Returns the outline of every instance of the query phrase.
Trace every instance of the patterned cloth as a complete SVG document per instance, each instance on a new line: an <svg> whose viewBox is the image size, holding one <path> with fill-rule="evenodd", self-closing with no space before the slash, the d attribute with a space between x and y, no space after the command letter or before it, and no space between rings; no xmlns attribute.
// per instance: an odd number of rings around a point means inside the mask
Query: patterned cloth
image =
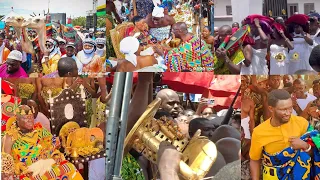
<svg viewBox="0 0 320 180"><path fill-rule="evenodd" d="M73 164L72 164L67 161L63 161L58 164L54 164L51 168L52 169L41 176L39 175L33 177L20 174L20 170L23 170L34 163L41 159L50 159L52 154L58 146L56 139L52 134L42 127L40 123L35 124L32 132L26 134L22 134L19 132L17 132L17 128L15 123L11 126L12 128L8 129L7 134L15 139L12 149L11 154L14 160L15 164L16 175L19 175L19 179L27 180L31 180L35 179L40 180L46 180L59 178L59 179L64 177L68 179L75 179L74 175L81 180L82 178Z"/></svg>
<svg viewBox="0 0 320 180"><path fill-rule="evenodd" d="M301 139L309 143L314 144L315 148L313 154L313 163L309 154L301 150L293 150L290 146L277 154L271 155L263 151L263 179L274 180L286 180L305 179L309 180L314 179L320 179L320 155L319 151L320 147L320 136L319 131L313 129L313 127L309 125L308 132L302 135Z"/></svg>
<svg viewBox="0 0 320 180"><path fill-rule="evenodd" d="M18 86L19 92L18 90L19 94L18 96L23 99L31 99L33 94L35 91L35 86L32 84L23 83L19 83Z"/></svg>
<svg viewBox="0 0 320 180"><path fill-rule="evenodd" d="M151 0L137 0L136 3L137 15L142 17L145 18L147 17L147 15L152 13L154 6L153 1Z"/></svg>
<svg viewBox="0 0 320 180"><path fill-rule="evenodd" d="M161 41L165 39L169 38L170 33L171 29L171 26L165 26L167 27L154 28L150 28L149 32L150 34L151 35L157 39L157 41Z"/></svg>
<svg viewBox="0 0 320 180"><path fill-rule="evenodd" d="M2 112L1 121L1 132L5 132L6 130L6 126L7 122L10 117L14 116L14 109L20 105L21 101L21 99L17 97L10 95L2 94L1 97L1 114ZM15 104L15 98L17 98L17 104Z"/></svg>
<svg viewBox="0 0 320 180"><path fill-rule="evenodd" d="M181 72L182 70L186 70L200 72L213 72L214 60L213 56L210 49L207 47L206 43L195 36L192 36L190 40L187 41L180 44L180 46L169 51L165 58L165 63L168 67L168 71L175 72Z"/></svg>

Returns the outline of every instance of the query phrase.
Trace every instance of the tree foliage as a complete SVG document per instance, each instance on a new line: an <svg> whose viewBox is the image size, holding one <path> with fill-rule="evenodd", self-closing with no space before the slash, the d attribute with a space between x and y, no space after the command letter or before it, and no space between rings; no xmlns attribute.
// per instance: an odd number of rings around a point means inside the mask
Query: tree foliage
<svg viewBox="0 0 320 180"><path fill-rule="evenodd" d="M86 17L78 17L74 19L72 19L72 22L73 26L83 26L83 28L86 24Z"/></svg>

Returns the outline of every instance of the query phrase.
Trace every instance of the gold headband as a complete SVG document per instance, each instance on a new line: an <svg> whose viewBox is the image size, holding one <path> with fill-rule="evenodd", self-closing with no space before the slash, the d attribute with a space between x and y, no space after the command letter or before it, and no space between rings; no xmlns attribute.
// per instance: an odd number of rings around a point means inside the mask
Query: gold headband
<svg viewBox="0 0 320 180"><path fill-rule="evenodd" d="M14 112L15 115L31 115L35 113L34 107L31 108L30 107L26 105L22 105L18 107L17 107ZM26 110L21 108L26 107L30 108L30 109L31 110Z"/></svg>

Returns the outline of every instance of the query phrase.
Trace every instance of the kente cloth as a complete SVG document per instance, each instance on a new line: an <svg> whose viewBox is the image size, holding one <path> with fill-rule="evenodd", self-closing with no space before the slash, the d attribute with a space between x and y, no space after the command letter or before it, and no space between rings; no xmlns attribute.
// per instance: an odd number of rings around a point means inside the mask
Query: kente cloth
<svg viewBox="0 0 320 180"><path fill-rule="evenodd" d="M274 180L295 180L299 179L310 180L318 180L320 177L320 155L319 151L320 145L320 135L318 130L314 130L312 126L309 126L308 131L304 135L300 136L303 141L307 142L313 146L313 158L311 158L309 154L301 150L294 150L290 147L286 148L280 152L275 154L269 154L263 151L263 179Z"/></svg>
<svg viewBox="0 0 320 180"><path fill-rule="evenodd" d="M310 50L309 45L305 40L304 38L300 38L296 37L298 38L292 38L294 39L293 43L294 47L294 49L289 51L289 58L290 62L289 63L288 74L294 74L298 71L301 70L305 70L314 71L312 67L310 66L309 62L309 58L311 53Z"/></svg>
<svg viewBox="0 0 320 180"><path fill-rule="evenodd" d="M35 91L35 86L33 84L23 83L19 83L18 86L18 96L22 99L32 99L32 96Z"/></svg>
<svg viewBox="0 0 320 180"><path fill-rule="evenodd" d="M48 62L46 62L42 63L42 68L43 68L42 72L46 75L54 72L57 71L58 63L59 59L60 61L61 56L57 53L51 58L50 58Z"/></svg>
<svg viewBox="0 0 320 180"><path fill-rule="evenodd" d="M210 49L209 49L204 41L199 38L195 36L192 36L190 40L181 43L177 48L173 48L173 49L169 51L165 58L165 63L168 67L167 71L172 72L181 72L182 70L186 70L198 72L213 72L214 63L214 59Z"/></svg>
<svg viewBox="0 0 320 180"><path fill-rule="evenodd" d="M141 168L137 161L132 155L128 153L123 159L121 171L121 177L125 180L143 180L145 179Z"/></svg>
<svg viewBox="0 0 320 180"><path fill-rule="evenodd" d="M14 73L10 74L6 72L7 68L7 64L2 64L4 65L0 66L0 78L25 78L29 76L27 74L21 66L20 65L19 70Z"/></svg>
<svg viewBox="0 0 320 180"><path fill-rule="evenodd" d="M42 127L40 123L35 124L32 132L24 134L17 132L17 128L14 122L10 129L6 133L14 139L14 142L12 146L11 153L15 163L15 175L19 176L19 179L26 180L55 180L59 178L67 177L67 179L74 179L73 176L78 175L75 166L67 161L63 161L58 164L52 165L51 170L47 172L42 176L38 175L34 177L21 174L21 172L34 163L41 159L50 159L53 152L58 148L59 144L56 139L52 134Z"/></svg>
<svg viewBox="0 0 320 180"><path fill-rule="evenodd" d="M166 39L169 38L170 33L171 29L171 28L170 24L169 26L157 28L150 28L149 32L150 34L151 35L157 39L157 41L161 41Z"/></svg>
<svg viewBox="0 0 320 180"><path fill-rule="evenodd" d="M270 54L271 52L270 61L270 74L273 75L283 75L288 74L289 58L288 52L288 48L276 45L277 44L272 44L270 47Z"/></svg>
<svg viewBox="0 0 320 180"><path fill-rule="evenodd" d="M82 176L81 175L73 164L66 161L64 161L58 164L54 164L49 172L47 172L42 176L40 177L39 175L35 177L30 177L23 175L22 175L18 178L21 180L83 180Z"/></svg>
<svg viewBox="0 0 320 180"><path fill-rule="evenodd" d="M17 97L10 95L2 94L1 97L1 114L2 112L1 121L1 130L2 132L6 131L6 125L9 118L14 116L14 109L20 105L21 103L21 99ZM15 104L15 99L17 100L17 104Z"/></svg>
<svg viewBox="0 0 320 180"><path fill-rule="evenodd" d="M227 64L224 61L217 58L215 54L214 57L214 70L216 74L232 74L229 69ZM241 63L243 62L245 58L243 53L241 49L239 49L235 51L229 58L234 64L238 65L240 62L244 67L244 63Z"/></svg>

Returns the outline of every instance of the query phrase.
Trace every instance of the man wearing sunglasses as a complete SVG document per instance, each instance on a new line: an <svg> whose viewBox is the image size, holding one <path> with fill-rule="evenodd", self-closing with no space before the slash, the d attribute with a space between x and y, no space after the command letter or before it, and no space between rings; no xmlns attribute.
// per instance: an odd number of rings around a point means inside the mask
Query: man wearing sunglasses
<svg viewBox="0 0 320 180"><path fill-rule="evenodd" d="M49 53L47 52L44 53L44 56L41 62L42 62L43 71L42 72L46 75L50 74L57 71L57 66L58 62L60 59L61 58L58 47L57 48L57 43L56 41L52 39L48 39L46 42L46 47L49 51Z"/></svg>

